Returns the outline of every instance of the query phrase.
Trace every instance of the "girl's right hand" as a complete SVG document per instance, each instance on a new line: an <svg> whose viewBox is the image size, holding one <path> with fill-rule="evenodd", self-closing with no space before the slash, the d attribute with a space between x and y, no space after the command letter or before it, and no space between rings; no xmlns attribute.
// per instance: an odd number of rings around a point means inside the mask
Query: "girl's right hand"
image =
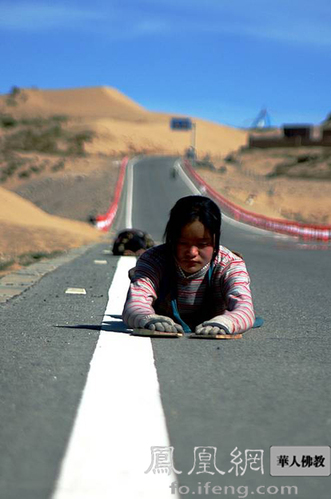
<svg viewBox="0 0 331 499"><path fill-rule="evenodd" d="M151 315L147 316L143 319L139 325L139 327L152 330L152 331L167 332L177 332L184 333L182 326L176 323L169 317L159 315Z"/></svg>

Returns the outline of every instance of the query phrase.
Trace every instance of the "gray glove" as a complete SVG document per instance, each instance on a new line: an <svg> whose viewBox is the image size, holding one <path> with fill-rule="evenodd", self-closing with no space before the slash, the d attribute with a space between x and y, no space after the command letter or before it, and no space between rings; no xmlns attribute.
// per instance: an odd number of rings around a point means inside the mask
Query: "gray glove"
<svg viewBox="0 0 331 499"><path fill-rule="evenodd" d="M157 315L148 315L144 319L140 321L139 327L149 329L153 331L166 332L179 332L184 333L183 329L181 325L177 324L170 318L165 316Z"/></svg>
<svg viewBox="0 0 331 499"><path fill-rule="evenodd" d="M196 327L195 332L196 334L203 335L208 335L227 334L231 334L227 328L227 327L216 322L210 321L206 321Z"/></svg>

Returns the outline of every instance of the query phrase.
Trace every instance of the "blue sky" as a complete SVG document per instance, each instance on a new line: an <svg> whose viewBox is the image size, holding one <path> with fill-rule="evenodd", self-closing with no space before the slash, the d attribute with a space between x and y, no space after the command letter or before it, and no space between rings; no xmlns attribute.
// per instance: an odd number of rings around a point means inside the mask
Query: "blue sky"
<svg viewBox="0 0 331 499"><path fill-rule="evenodd" d="M116 88L148 109L203 118L216 122L241 127L250 126L261 109L266 107L273 125L300 122L318 124L331 112L331 0L71 0L49 1L43 0L0 0L0 93L7 93L12 86L57 89L105 85Z"/></svg>

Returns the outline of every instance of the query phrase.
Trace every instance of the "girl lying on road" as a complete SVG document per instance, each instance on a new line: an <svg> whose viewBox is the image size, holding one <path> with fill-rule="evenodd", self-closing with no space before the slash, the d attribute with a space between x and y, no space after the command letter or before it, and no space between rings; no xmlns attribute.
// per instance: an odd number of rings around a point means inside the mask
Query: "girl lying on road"
<svg viewBox="0 0 331 499"><path fill-rule="evenodd" d="M130 273L131 282L123 312L123 320L131 328L142 328L164 332L191 332L208 335L243 333L254 326L255 317L250 287L250 280L243 258L220 245L221 213L217 205L209 198L202 196L188 196L178 200L170 213L170 217L165 230L165 244L150 248L139 257L134 272Z"/></svg>

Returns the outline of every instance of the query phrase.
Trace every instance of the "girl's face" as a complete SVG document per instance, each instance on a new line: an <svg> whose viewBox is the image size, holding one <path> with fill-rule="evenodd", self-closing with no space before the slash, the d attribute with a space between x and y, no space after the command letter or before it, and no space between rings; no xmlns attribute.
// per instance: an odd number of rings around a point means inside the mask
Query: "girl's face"
<svg viewBox="0 0 331 499"><path fill-rule="evenodd" d="M176 251L176 258L179 265L185 272L190 274L195 273L211 261L214 249L213 244L213 239L210 233L200 221L197 220L188 224L183 227L179 238L177 242Z"/></svg>

